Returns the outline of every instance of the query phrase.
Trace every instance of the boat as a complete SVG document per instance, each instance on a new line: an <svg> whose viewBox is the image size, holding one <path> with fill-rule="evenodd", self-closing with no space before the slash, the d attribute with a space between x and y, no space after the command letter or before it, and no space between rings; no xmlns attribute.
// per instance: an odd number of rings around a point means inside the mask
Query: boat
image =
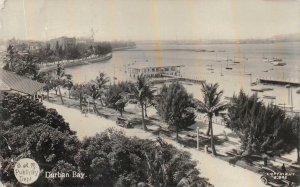
<svg viewBox="0 0 300 187"><path fill-rule="evenodd" d="M212 71L214 70L214 68L213 70L212 65L207 65L207 66L211 67L206 69Z"/></svg>
<svg viewBox="0 0 300 187"><path fill-rule="evenodd" d="M230 70L232 70L232 68L228 66L228 56L227 58L227 64L225 69Z"/></svg>
<svg viewBox="0 0 300 187"><path fill-rule="evenodd" d="M222 70L222 63L221 66L221 76L224 76Z"/></svg>
<svg viewBox="0 0 300 187"><path fill-rule="evenodd" d="M271 62L271 64L273 64L275 66L285 66L287 64L285 62L275 61Z"/></svg>
<svg viewBox="0 0 300 187"><path fill-rule="evenodd" d="M259 88L252 88L251 91L258 92L263 92L265 91Z"/></svg>
<svg viewBox="0 0 300 187"><path fill-rule="evenodd" d="M268 87L264 88L260 88L264 91L271 91L275 89L273 88Z"/></svg>
<svg viewBox="0 0 300 187"><path fill-rule="evenodd" d="M276 58L274 58L268 61L271 62L281 62L283 60L278 58L274 57Z"/></svg>
<svg viewBox="0 0 300 187"><path fill-rule="evenodd" d="M240 62L235 60L235 56L234 59L233 63L235 64L239 64Z"/></svg>
<svg viewBox="0 0 300 187"><path fill-rule="evenodd" d="M257 85L257 82L253 82L252 81L251 86L253 86Z"/></svg>
<svg viewBox="0 0 300 187"><path fill-rule="evenodd" d="M269 99L274 100L276 99L276 96L263 95L264 100L265 99Z"/></svg>

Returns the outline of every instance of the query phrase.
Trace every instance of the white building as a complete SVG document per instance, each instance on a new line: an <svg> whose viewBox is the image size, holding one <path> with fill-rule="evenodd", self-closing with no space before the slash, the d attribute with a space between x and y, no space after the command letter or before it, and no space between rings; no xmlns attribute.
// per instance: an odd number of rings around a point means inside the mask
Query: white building
<svg viewBox="0 0 300 187"><path fill-rule="evenodd" d="M179 65L175 66L145 66L129 67L128 70L130 77L132 77L134 78L141 75L148 77L154 77L171 76L180 77L181 75L180 68L183 66L178 66Z"/></svg>

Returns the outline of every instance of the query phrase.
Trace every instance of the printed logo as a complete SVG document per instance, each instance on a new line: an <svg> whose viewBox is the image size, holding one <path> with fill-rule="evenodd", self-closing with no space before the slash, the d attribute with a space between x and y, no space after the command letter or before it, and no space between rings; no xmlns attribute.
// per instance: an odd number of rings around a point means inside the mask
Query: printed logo
<svg viewBox="0 0 300 187"><path fill-rule="evenodd" d="M35 182L38 178L40 173L40 169L38 163L33 160L29 158L25 158L18 160L14 168L14 174L18 181L23 184L31 184Z"/></svg>

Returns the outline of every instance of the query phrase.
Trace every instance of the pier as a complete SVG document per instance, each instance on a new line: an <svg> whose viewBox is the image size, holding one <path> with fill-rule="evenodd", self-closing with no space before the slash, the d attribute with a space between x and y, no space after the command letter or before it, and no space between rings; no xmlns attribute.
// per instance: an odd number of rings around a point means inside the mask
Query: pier
<svg viewBox="0 0 300 187"><path fill-rule="evenodd" d="M261 83L277 85L290 85L294 87L300 87L300 82L294 82L286 80L282 80L268 79L261 78L259 79L260 83Z"/></svg>
<svg viewBox="0 0 300 187"><path fill-rule="evenodd" d="M181 77L165 74L164 74L161 76L171 78L172 81L181 81L191 83L200 84L205 82L205 80L201 80L190 78L185 77Z"/></svg>

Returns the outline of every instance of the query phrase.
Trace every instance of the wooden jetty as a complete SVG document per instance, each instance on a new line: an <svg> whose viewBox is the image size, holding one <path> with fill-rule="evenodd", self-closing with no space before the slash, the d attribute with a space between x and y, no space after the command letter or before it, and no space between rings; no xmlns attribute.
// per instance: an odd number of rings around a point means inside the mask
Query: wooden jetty
<svg viewBox="0 0 300 187"><path fill-rule="evenodd" d="M266 79L261 78L259 79L260 83L270 84L277 85L288 85L288 84L294 87L298 87L300 86L300 82L295 82L284 80L267 79Z"/></svg>
<svg viewBox="0 0 300 187"><path fill-rule="evenodd" d="M154 79L150 81L154 84L158 84L166 82L173 82L180 81L189 83L200 84L205 82L205 80L201 80L190 78L182 77L174 76L166 74L162 74L162 77L169 78L167 79Z"/></svg>

